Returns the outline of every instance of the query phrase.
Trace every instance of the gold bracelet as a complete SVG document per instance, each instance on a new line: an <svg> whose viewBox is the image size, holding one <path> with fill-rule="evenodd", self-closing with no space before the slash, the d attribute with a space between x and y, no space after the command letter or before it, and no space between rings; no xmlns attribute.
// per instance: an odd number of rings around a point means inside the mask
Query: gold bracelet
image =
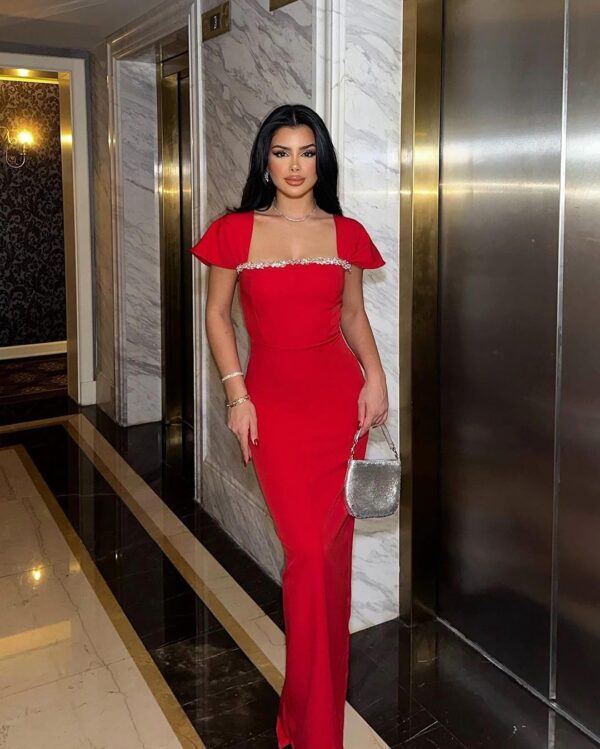
<svg viewBox="0 0 600 749"><path fill-rule="evenodd" d="M232 377L245 374L241 371L235 371L226 375L221 378L221 382L223 382Z"/></svg>
<svg viewBox="0 0 600 749"><path fill-rule="evenodd" d="M230 408L247 400L250 399L250 396L247 392L246 394L238 398L231 402L226 402L226 407Z"/></svg>

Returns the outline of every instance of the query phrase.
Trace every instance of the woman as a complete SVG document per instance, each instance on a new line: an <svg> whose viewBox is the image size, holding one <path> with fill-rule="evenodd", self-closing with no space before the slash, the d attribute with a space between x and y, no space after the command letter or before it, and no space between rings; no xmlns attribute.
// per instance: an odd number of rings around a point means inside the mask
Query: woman
<svg viewBox="0 0 600 749"><path fill-rule="evenodd" d="M351 562L354 519L346 510L343 487L347 462L357 427L361 430L353 457L364 458L370 429L386 421L388 410L386 379L363 302L362 269L381 267L385 262L364 227L354 219L343 217L337 195L338 169L334 147L323 120L311 109L301 105L280 105L261 124L252 149L250 170L239 207L215 220L191 251L210 268L205 318L206 334L226 391L229 428L238 438L245 465L251 460L285 555L282 583L286 641L286 674L275 728L280 749L341 749L348 672L351 589ZM240 300L251 347L245 375L241 370L230 313L236 281L240 282Z"/></svg>

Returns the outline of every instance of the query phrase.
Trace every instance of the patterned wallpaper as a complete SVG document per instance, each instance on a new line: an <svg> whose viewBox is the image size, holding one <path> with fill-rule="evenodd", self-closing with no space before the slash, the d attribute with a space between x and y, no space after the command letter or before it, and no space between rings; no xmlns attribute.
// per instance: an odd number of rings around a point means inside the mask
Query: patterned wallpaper
<svg viewBox="0 0 600 749"><path fill-rule="evenodd" d="M6 346L66 340L65 280L59 102L58 86L53 84L18 82L0 80L0 125L29 129L36 139L29 151L25 165L20 169L12 169L5 164L3 147L0 152L0 346Z"/></svg>

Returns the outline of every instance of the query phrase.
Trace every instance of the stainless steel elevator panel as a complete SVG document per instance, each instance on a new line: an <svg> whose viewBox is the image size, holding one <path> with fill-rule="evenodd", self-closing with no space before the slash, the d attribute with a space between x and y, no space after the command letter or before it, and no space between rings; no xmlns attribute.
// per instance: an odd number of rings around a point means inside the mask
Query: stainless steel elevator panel
<svg viewBox="0 0 600 749"><path fill-rule="evenodd" d="M179 53L162 60L160 70L161 168L162 287L164 352L163 359L163 417L167 424L185 424L189 429L193 424L193 371L192 255L187 251L191 244L191 177L190 158L191 150L188 59L187 51L174 50ZM173 44L167 50L172 51Z"/></svg>
<svg viewBox="0 0 600 749"><path fill-rule="evenodd" d="M445 1L440 196L439 319L440 343L440 439L441 535L439 615L543 694L548 694L549 676L555 397L557 277L563 45L563 0L504 0L449 0Z"/></svg>
<svg viewBox="0 0 600 749"><path fill-rule="evenodd" d="M593 731L600 735L600 307L600 95L600 4L595 0L570 0L568 103L566 160L565 248L563 313L563 350L560 437L561 483L559 511L558 578L558 627L557 694L559 703Z"/></svg>

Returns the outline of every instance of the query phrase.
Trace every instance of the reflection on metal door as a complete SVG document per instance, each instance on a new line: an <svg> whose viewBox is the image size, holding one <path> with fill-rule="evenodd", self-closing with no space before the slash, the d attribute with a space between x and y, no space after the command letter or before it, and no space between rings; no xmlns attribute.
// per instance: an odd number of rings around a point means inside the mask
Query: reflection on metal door
<svg viewBox="0 0 600 749"><path fill-rule="evenodd" d="M600 107L597 91L600 80L600 6L592 0L505 0L445 0L444 9L440 191L439 313L440 401L440 547L438 615L528 685L595 734L600 734L600 515L600 345L597 296L600 289L600 152L596 130Z"/></svg>
<svg viewBox="0 0 600 749"><path fill-rule="evenodd" d="M557 698L562 705L600 736L600 335L598 296L600 291L600 140L598 132L600 117L600 51L598 43L600 32L600 4L594 0L569 0L568 106L566 117L564 247L563 339L559 453L560 457L560 496L558 509L557 558L558 577L557 596Z"/></svg>
<svg viewBox="0 0 600 749"><path fill-rule="evenodd" d="M186 250L191 244L190 120L188 62L187 49L180 48L188 42L183 34L175 43L162 46L160 101L161 133L161 195L163 322L165 348L163 364L163 387L164 419L167 424L183 423L187 427L193 427L193 347L192 324L192 257Z"/></svg>
<svg viewBox="0 0 600 749"><path fill-rule="evenodd" d="M519 0L446 2L442 115L440 261L441 482L442 540L440 614L543 693L547 690L551 592L556 311L562 87L562 0L533 3L540 9L538 18Z"/></svg>

